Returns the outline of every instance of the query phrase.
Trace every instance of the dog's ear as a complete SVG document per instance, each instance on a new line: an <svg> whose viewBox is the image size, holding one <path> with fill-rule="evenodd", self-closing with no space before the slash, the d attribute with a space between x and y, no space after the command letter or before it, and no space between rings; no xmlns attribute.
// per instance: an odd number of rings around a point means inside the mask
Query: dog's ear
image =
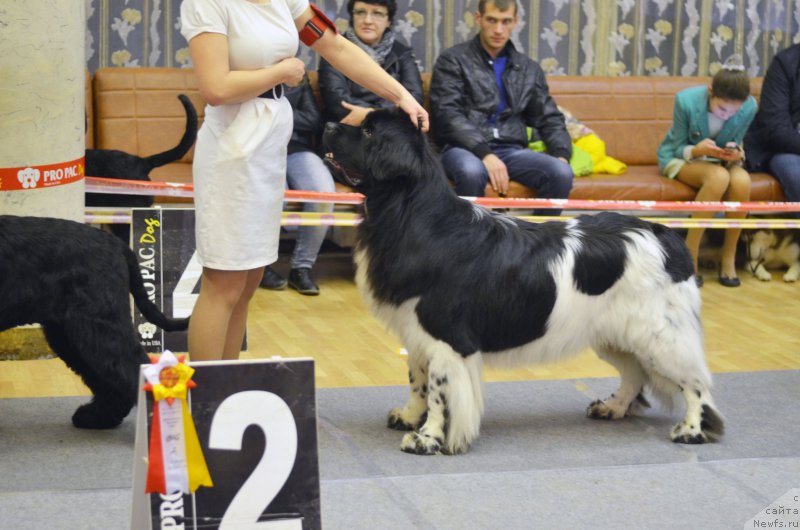
<svg viewBox="0 0 800 530"><path fill-rule="evenodd" d="M405 179L409 178L416 179L421 178L423 173L425 150L429 148L426 137L402 111L373 113L377 116L365 122L363 130L367 146L365 150L366 165L372 178L377 181L387 181L400 178Z"/></svg>

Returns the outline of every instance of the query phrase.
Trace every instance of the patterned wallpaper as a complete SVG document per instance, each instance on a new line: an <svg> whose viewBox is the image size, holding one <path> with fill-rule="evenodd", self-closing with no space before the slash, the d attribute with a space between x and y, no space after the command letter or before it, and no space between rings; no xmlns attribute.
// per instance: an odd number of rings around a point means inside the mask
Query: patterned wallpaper
<svg viewBox="0 0 800 530"><path fill-rule="evenodd" d="M741 53L751 76L763 75L773 55L790 44L800 42L800 0L518 0L521 21L513 37L516 46L538 60L550 75L675 75L692 76L713 74L725 58L732 53ZM179 31L180 0L85 0L87 17L86 60L89 71L106 66L192 66L187 45ZM476 33L472 14L477 8L478 0L398 0L399 9L395 18L394 29L403 41L413 47L422 70L431 70L438 53L446 48L469 39ZM317 0L317 4L342 28L347 28L346 0ZM316 57L308 48L301 46L300 56L312 69L316 67Z"/></svg>

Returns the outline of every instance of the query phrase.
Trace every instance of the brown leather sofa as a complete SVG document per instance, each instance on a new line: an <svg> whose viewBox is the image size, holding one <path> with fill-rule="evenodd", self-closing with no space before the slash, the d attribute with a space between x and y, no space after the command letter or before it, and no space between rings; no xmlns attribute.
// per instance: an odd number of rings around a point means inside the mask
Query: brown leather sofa
<svg viewBox="0 0 800 530"><path fill-rule="evenodd" d="M569 198L593 200L693 200L695 192L685 184L660 176L657 166L656 150L671 123L674 94L683 88L709 82L709 78L685 77L611 77L553 76L548 79L551 93L558 103L595 131L606 144L608 154L626 163L629 169L622 175L597 174L576 178ZM184 129L185 117L177 95L184 92L193 100L202 124L204 103L191 70L178 68L101 68L95 72L91 82L91 100L87 106L93 119L87 134L87 145L93 144L96 148L117 149L145 156L165 150L177 144ZM785 201L780 185L767 173L752 174L752 201ZM191 182L192 149L181 161L153 170L151 179L173 182ZM527 198L536 196L534 191L512 181L509 196ZM760 96L761 77L752 81L754 96ZM430 76L426 72L423 76L426 100ZM316 89L316 72L310 73L312 84ZM161 198L159 202L175 202L176 198ZM491 188L487 186L486 196L494 196Z"/></svg>

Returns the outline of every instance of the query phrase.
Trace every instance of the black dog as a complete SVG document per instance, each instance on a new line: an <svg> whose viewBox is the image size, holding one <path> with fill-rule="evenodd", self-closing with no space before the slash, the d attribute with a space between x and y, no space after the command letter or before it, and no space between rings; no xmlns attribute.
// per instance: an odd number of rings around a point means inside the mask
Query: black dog
<svg viewBox="0 0 800 530"><path fill-rule="evenodd" d="M152 169L180 160L190 150L196 139L198 120L196 110L188 97L181 93L178 97L184 108L186 115L186 125L184 133L178 145L171 149L148 157L142 157L118 150L90 149L85 150L85 172L86 176L146 181L150 180L149 174ZM147 195L101 194L91 193L86 195L85 206L124 207L150 207L153 203L153 196ZM112 231L127 242L129 238L129 227L112 225Z"/></svg>
<svg viewBox="0 0 800 530"><path fill-rule="evenodd" d="M356 281L371 311L398 335L407 349L411 394L408 404L389 413L388 426L411 431L403 439L401 449L417 454L464 453L478 436L483 405L481 375L483 362L501 366L558 360L590 348L621 371L621 387L607 399L590 404L587 415L599 419L620 419L646 405L645 390L668 403L681 396L686 404L686 416L671 432L673 442L702 443L723 432L723 421L710 395L711 377L704 356L699 293L694 281L692 259L682 239L670 229L611 212L560 222L535 224L494 213L456 196L446 181L444 171L422 132L402 112L374 111L357 127L327 123L324 138L329 162L344 173L347 181L367 196L355 253Z"/></svg>
<svg viewBox="0 0 800 530"><path fill-rule="evenodd" d="M50 347L80 377L93 393L93 400L77 409L72 418L75 427L97 429L112 428L120 424L135 404L140 365L150 363L136 335L130 311L129 293L133 295L135 304L147 319L167 331L185 330L189 319L175 320L168 318L148 299L135 255L122 241L107 232L75 222L59 219L2 215L0 222L0 331L24 324L40 323Z"/></svg>

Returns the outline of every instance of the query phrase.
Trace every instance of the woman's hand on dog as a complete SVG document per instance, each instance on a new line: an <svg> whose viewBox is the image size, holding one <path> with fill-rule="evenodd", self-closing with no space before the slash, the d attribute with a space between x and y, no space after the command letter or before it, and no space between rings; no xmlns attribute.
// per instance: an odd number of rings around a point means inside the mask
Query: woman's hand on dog
<svg viewBox="0 0 800 530"><path fill-rule="evenodd" d="M403 90L406 92L402 95L400 100L397 104L402 110L408 114L413 123L419 127L424 132L428 132L429 128L429 117L428 113L407 90Z"/></svg>
<svg viewBox="0 0 800 530"><path fill-rule="evenodd" d="M340 104L350 112L339 122L343 124L354 126L359 126L370 112L372 112L374 109L357 105L344 101Z"/></svg>

